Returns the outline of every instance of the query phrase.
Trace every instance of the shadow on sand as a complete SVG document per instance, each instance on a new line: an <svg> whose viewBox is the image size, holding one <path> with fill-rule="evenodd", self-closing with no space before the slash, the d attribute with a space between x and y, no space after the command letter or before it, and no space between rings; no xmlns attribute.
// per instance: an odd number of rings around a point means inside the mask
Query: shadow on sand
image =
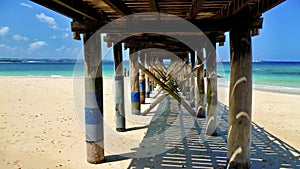
<svg viewBox="0 0 300 169"><path fill-rule="evenodd" d="M226 166L227 132L228 107L219 102L218 109L218 123L218 136L214 137L208 137L204 134L206 119L195 119L190 117L185 109L180 106L176 101L169 97L166 101L162 102L159 106L165 110L154 115L147 132L139 147L135 149L136 153L145 155L145 148L147 148L155 150L156 145L160 150L163 149L166 151L158 154L148 152L147 157L141 158L134 158L128 167L129 169L154 168L222 168ZM251 168L300 168L300 152L273 135L266 131L261 127L254 123L252 123L252 137ZM149 143L149 138L158 138L156 139L151 139L151 143ZM158 110L163 110L159 108Z"/></svg>

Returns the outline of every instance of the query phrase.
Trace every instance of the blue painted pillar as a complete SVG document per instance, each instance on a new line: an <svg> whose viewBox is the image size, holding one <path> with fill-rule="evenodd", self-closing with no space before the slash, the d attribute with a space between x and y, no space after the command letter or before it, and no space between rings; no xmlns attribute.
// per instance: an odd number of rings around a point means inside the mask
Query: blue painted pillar
<svg viewBox="0 0 300 169"><path fill-rule="evenodd" d="M124 96L124 81L122 59L122 44L120 43L118 43L114 45L114 58L115 76L114 74L115 80L115 91L114 89L115 95L114 93L115 99L114 97L115 103L115 110L116 130L120 132L126 131L125 130L125 115Z"/></svg>
<svg viewBox="0 0 300 169"><path fill-rule="evenodd" d="M146 90L145 74L141 68L140 71L139 75L140 91L140 104L145 104L145 98L146 98L145 94ZM145 53L140 53L140 60L143 65L145 61Z"/></svg>
<svg viewBox="0 0 300 169"><path fill-rule="evenodd" d="M99 33L92 34L87 32L84 36L84 51L85 85L85 124L87 152L87 161L90 163L101 163L104 159L104 146L103 123L103 89L102 68L101 63L102 59L101 52L101 38Z"/></svg>
<svg viewBox="0 0 300 169"><path fill-rule="evenodd" d="M132 114L139 115L141 114L140 109L140 96L139 79L139 66L138 62L139 62L138 56L138 52L136 52L134 48L130 48L130 77L131 95L131 106Z"/></svg>
<svg viewBox="0 0 300 169"><path fill-rule="evenodd" d="M149 98L150 96L151 89L150 88L150 84L151 86L150 80L147 74L145 74L145 89L146 87L145 91L146 89L145 95L146 93L146 98ZM145 56L144 64L147 69L149 69L149 57L146 53Z"/></svg>

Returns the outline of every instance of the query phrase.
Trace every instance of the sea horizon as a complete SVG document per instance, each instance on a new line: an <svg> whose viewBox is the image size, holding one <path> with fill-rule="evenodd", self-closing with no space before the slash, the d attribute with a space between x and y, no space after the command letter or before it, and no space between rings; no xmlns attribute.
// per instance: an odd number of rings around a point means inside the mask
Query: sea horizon
<svg viewBox="0 0 300 169"><path fill-rule="evenodd" d="M63 77L67 78L78 77L83 77L84 73L83 68L83 60L71 59L32 59L0 58L0 76L37 77L53 77L58 78ZM253 65L253 85L254 89L260 89L264 90L277 91L287 93L293 93L300 94L300 61L276 61L254 60ZM219 78L219 80L221 85L229 85L230 69L230 62L227 61L217 62L217 73L223 78ZM114 77L114 62L111 60L103 60L102 68L103 72L103 77ZM129 70L129 61L125 60L122 66Z"/></svg>

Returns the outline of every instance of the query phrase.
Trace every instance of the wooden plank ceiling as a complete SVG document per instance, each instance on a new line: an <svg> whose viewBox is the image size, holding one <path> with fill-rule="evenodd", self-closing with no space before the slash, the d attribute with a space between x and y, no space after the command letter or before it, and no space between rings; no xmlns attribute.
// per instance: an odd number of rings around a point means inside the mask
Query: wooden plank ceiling
<svg viewBox="0 0 300 169"><path fill-rule="evenodd" d="M82 33L93 30L97 30L104 25L114 20L127 15L143 12L160 12L175 15L191 22L207 34L212 33L219 35L235 27L239 27L246 22L252 24L253 28L261 28L262 24L261 14L266 11L283 2L285 0L30 0L32 1L64 15L72 19L72 31L78 33Z"/></svg>

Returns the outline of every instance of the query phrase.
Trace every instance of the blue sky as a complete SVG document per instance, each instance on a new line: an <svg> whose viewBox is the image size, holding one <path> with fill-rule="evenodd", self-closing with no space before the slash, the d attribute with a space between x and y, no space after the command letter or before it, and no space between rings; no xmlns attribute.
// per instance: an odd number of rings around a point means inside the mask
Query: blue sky
<svg viewBox="0 0 300 169"><path fill-rule="evenodd" d="M72 59L77 58L82 48L82 41L73 40L70 28L71 19L65 17L59 14L30 1L20 0L2 0L0 3L0 58L52 58L56 59L67 58ZM267 12L263 15L264 21L263 28L260 32L260 35L252 38L253 46L253 59L270 60L283 60L300 61L300 49L299 45L300 31L300 0L288 0L287 1ZM229 60L229 36L227 32L226 42L224 47L219 47L217 51L221 60Z"/></svg>

